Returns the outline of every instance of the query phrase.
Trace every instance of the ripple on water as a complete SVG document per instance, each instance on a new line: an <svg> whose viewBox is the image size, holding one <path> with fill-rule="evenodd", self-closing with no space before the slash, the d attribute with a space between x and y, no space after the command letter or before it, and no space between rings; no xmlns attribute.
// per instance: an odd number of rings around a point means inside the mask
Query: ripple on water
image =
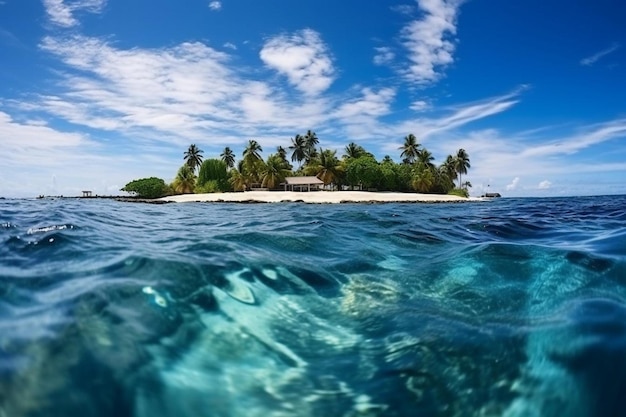
<svg viewBox="0 0 626 417"><path fill-rule="evenodd" d="M451 417L475 415L593 417L619 414L626 378L626 309L624 197L599 199L503 199L483 204L453 205L263 205L201 204L150 206L109 201L73 200L0 202L0 414L39 416L92 415L230 416L413 415Z"/></svg>

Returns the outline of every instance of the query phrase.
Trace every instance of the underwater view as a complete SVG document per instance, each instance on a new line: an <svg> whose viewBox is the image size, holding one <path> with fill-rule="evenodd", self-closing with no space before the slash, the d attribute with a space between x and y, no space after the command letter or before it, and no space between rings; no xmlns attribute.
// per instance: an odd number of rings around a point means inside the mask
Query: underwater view
<svg viewBox="0 0 626 417"><path fill-rule="evenodd" d="M142 417L261 416L507 416L620 416L626 399L626 196L496 200L451 204L227 204L189 203L157 205L86 199L0 200L0 417L133 416Z"/></svg>

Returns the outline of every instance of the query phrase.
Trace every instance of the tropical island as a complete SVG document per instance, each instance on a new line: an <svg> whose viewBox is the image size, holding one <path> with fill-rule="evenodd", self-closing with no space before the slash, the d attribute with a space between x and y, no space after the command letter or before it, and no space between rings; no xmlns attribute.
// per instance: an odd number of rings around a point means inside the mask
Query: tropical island
<svg viewBox="0 0 626 417"><path fill-rule="evenodd" d="M396 163L388 154L380 162L362 146L352 142L345 147L342 155L337 157L337 150L318 148L319 140L315 132L308 130L304 135L296 134L287 148L280 146L264 159L261 154L264 150L256 140L249 140L238 162L231 147L226 147L218 158L203 159L203 151L193 144L183 154L183 164L170 184L157 177L143 178L129 182L121 191L129 192L139 198L181 202L186 201L270 202L281 201L330 202L444 201L463 201L468 199L471 183L462 179L470 167L469 154L462 148L454 155L448 155L442 164L435 166L433 154L417 142L417 138L412 134L407 135L402 146L398 149L402 162ZM325 197L301 191L338 191L328 198L329 193L323 193Z"/></svg>

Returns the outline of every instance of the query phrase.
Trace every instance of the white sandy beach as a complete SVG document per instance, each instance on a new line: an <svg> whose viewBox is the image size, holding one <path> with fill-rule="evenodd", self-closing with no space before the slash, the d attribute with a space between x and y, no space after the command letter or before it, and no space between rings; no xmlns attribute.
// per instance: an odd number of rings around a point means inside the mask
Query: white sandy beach
<svg viewBox="0 0 626 417"><path fill-rule="evenodd" d="M335 203L357 203L370 202L374 203L405 202L415 202L432 203L455 202L482 201L480 198L466 198L450 195L442 195L410 193L352 191L320 191L304 192L282 191L250 191L246 192L217 193L205 194L188 194L165 197L159 200L173 202L255 202L268 203L291 202L318 203L330 204Z"/></svg>

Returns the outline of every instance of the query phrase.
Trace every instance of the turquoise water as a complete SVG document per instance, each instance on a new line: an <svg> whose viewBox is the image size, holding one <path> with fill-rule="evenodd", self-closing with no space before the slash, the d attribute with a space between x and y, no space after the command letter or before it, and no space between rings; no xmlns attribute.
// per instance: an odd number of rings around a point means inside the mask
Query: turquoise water
<svg viewBox="0 0 626 417"><path fill-rule="evenodd" d="M100 200L0 200L0 416L351 416L623 416L626 396L626 196L560 199L500 199L483 203L449 204L378 204L307 205L296 203L239 205L202 203L149 205Z"/></svg>

